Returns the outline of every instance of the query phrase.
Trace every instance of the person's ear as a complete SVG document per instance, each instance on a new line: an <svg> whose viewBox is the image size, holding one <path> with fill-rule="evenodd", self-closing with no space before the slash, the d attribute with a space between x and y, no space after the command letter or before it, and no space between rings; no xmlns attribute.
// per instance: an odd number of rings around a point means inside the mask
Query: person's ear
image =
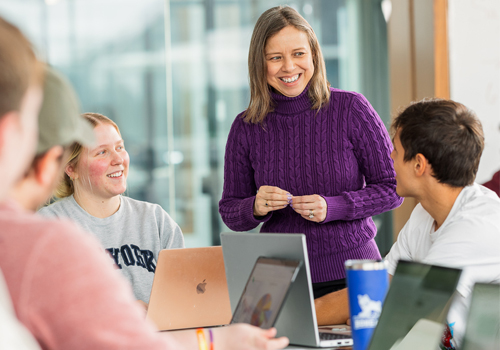
<svg viewBox="0 0 500 350"><path fill-rule="evenodd" d="M9 145L11 144L10 139L13 137L17 137L17 135L14 131L17 126L18 128L20 117L19 113L15 111L10 111L0 117L0 154L6 152L10 152L13 150L9 150Z"/></svg>
<svg viewBox="0 0 500 350"><path fill-rule="evenodd" d="M424 175L424 173L430 169L430 164L429 164L427 159L421 154L419 153L415 156L414 161L414 172L417 177L420 177Z"/></svg>
<svg viewBox="0 0 500 350"><path fill-rule="evenodd" d="M73 181L77 179L78 179L78 175L73 164L69 163L65 166L65 172L68 177Z"/></svg>
<svg viewBox="0 0 500 350"><path fill-rule="evenodd" d="M38 161L36 165L35 174L36 179L40 184L45 186L52 185L55 179L59 177L61 166L62 156L64 152L63 148L60 146L54 146L47 151Z"/></svg>

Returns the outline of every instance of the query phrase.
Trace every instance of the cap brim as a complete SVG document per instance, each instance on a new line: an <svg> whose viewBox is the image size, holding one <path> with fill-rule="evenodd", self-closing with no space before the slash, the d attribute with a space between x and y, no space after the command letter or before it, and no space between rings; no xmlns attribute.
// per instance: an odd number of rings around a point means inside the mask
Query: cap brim
<svg viewBox="0 0 500 350"><path fill-rule="evenodd" d="M96 147L96 140L94 132L94 127L87 120L82 117L80 117L77 127L78 132L70 143L77 142L83 146L89 148Z"/></svg>
<svg viewBox="0 0 500 350"><path fill-rule="evenodd" d="M41 154L55 146L68 146L76 142L86 147L92 147L95 142L95 138L92 125L80 115L80 105L76 93L68 80L61 74L47 66L44 87L44 96L42 105L39 116L39 140L37 148L37 154Z"/></svg>

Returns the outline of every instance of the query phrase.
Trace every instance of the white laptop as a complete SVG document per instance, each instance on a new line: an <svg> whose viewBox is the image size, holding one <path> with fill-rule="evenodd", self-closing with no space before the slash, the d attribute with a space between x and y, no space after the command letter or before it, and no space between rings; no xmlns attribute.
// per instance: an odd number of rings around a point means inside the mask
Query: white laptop
<svg viewBox="0 0 500 350"><path fill-rule="evenodd" d="M314 347L338 347L352 345L352 337L341 331L325 330L318 331L310 273L305 234L265 234L233 233L221 233L221 239L231 306L231 310L234 311L257 259L261 256L286 259L298 260L303 262L275 324L279 336L285 336L289 338L290 344Z"/></svg>

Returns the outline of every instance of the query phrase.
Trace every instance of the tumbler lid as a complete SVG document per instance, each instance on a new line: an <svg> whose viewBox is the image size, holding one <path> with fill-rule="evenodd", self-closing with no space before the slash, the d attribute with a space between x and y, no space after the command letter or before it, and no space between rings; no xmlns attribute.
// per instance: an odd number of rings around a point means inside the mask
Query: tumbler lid
<svg viewBox="0 0 500 350"><path fill-rule="evenodd" d="M348 260L346 261L345 262L345 268L348 270L382 270L387 269L387 267L385 261L381 260Z"/></svg>

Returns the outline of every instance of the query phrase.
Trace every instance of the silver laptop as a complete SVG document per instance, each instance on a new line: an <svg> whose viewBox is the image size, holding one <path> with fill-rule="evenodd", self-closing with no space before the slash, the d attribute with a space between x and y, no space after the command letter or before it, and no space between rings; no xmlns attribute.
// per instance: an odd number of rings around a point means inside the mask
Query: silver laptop
<svg viewBox="0 0 500 350"><path fill-rule="evenodd" d="M466 330L463 343L462 350L474 350L478 349L487 350L498 350L500 347L500 284L490 284L476 283L473 289Z"/></svg>
<svg viewBox="0 0 500 350"><path fill-rule="evenodd" d="M342 332L331 331L318 331L310 273L305 234L276 234L222 233L221 237L231 308L234 311L257 259L261 256L297 260L303 261L303 263L285 301L280 314L275 324L279 336L285 336L289 338L290 344L317 347L336 347L352 345L352 338Z"/></svg>

